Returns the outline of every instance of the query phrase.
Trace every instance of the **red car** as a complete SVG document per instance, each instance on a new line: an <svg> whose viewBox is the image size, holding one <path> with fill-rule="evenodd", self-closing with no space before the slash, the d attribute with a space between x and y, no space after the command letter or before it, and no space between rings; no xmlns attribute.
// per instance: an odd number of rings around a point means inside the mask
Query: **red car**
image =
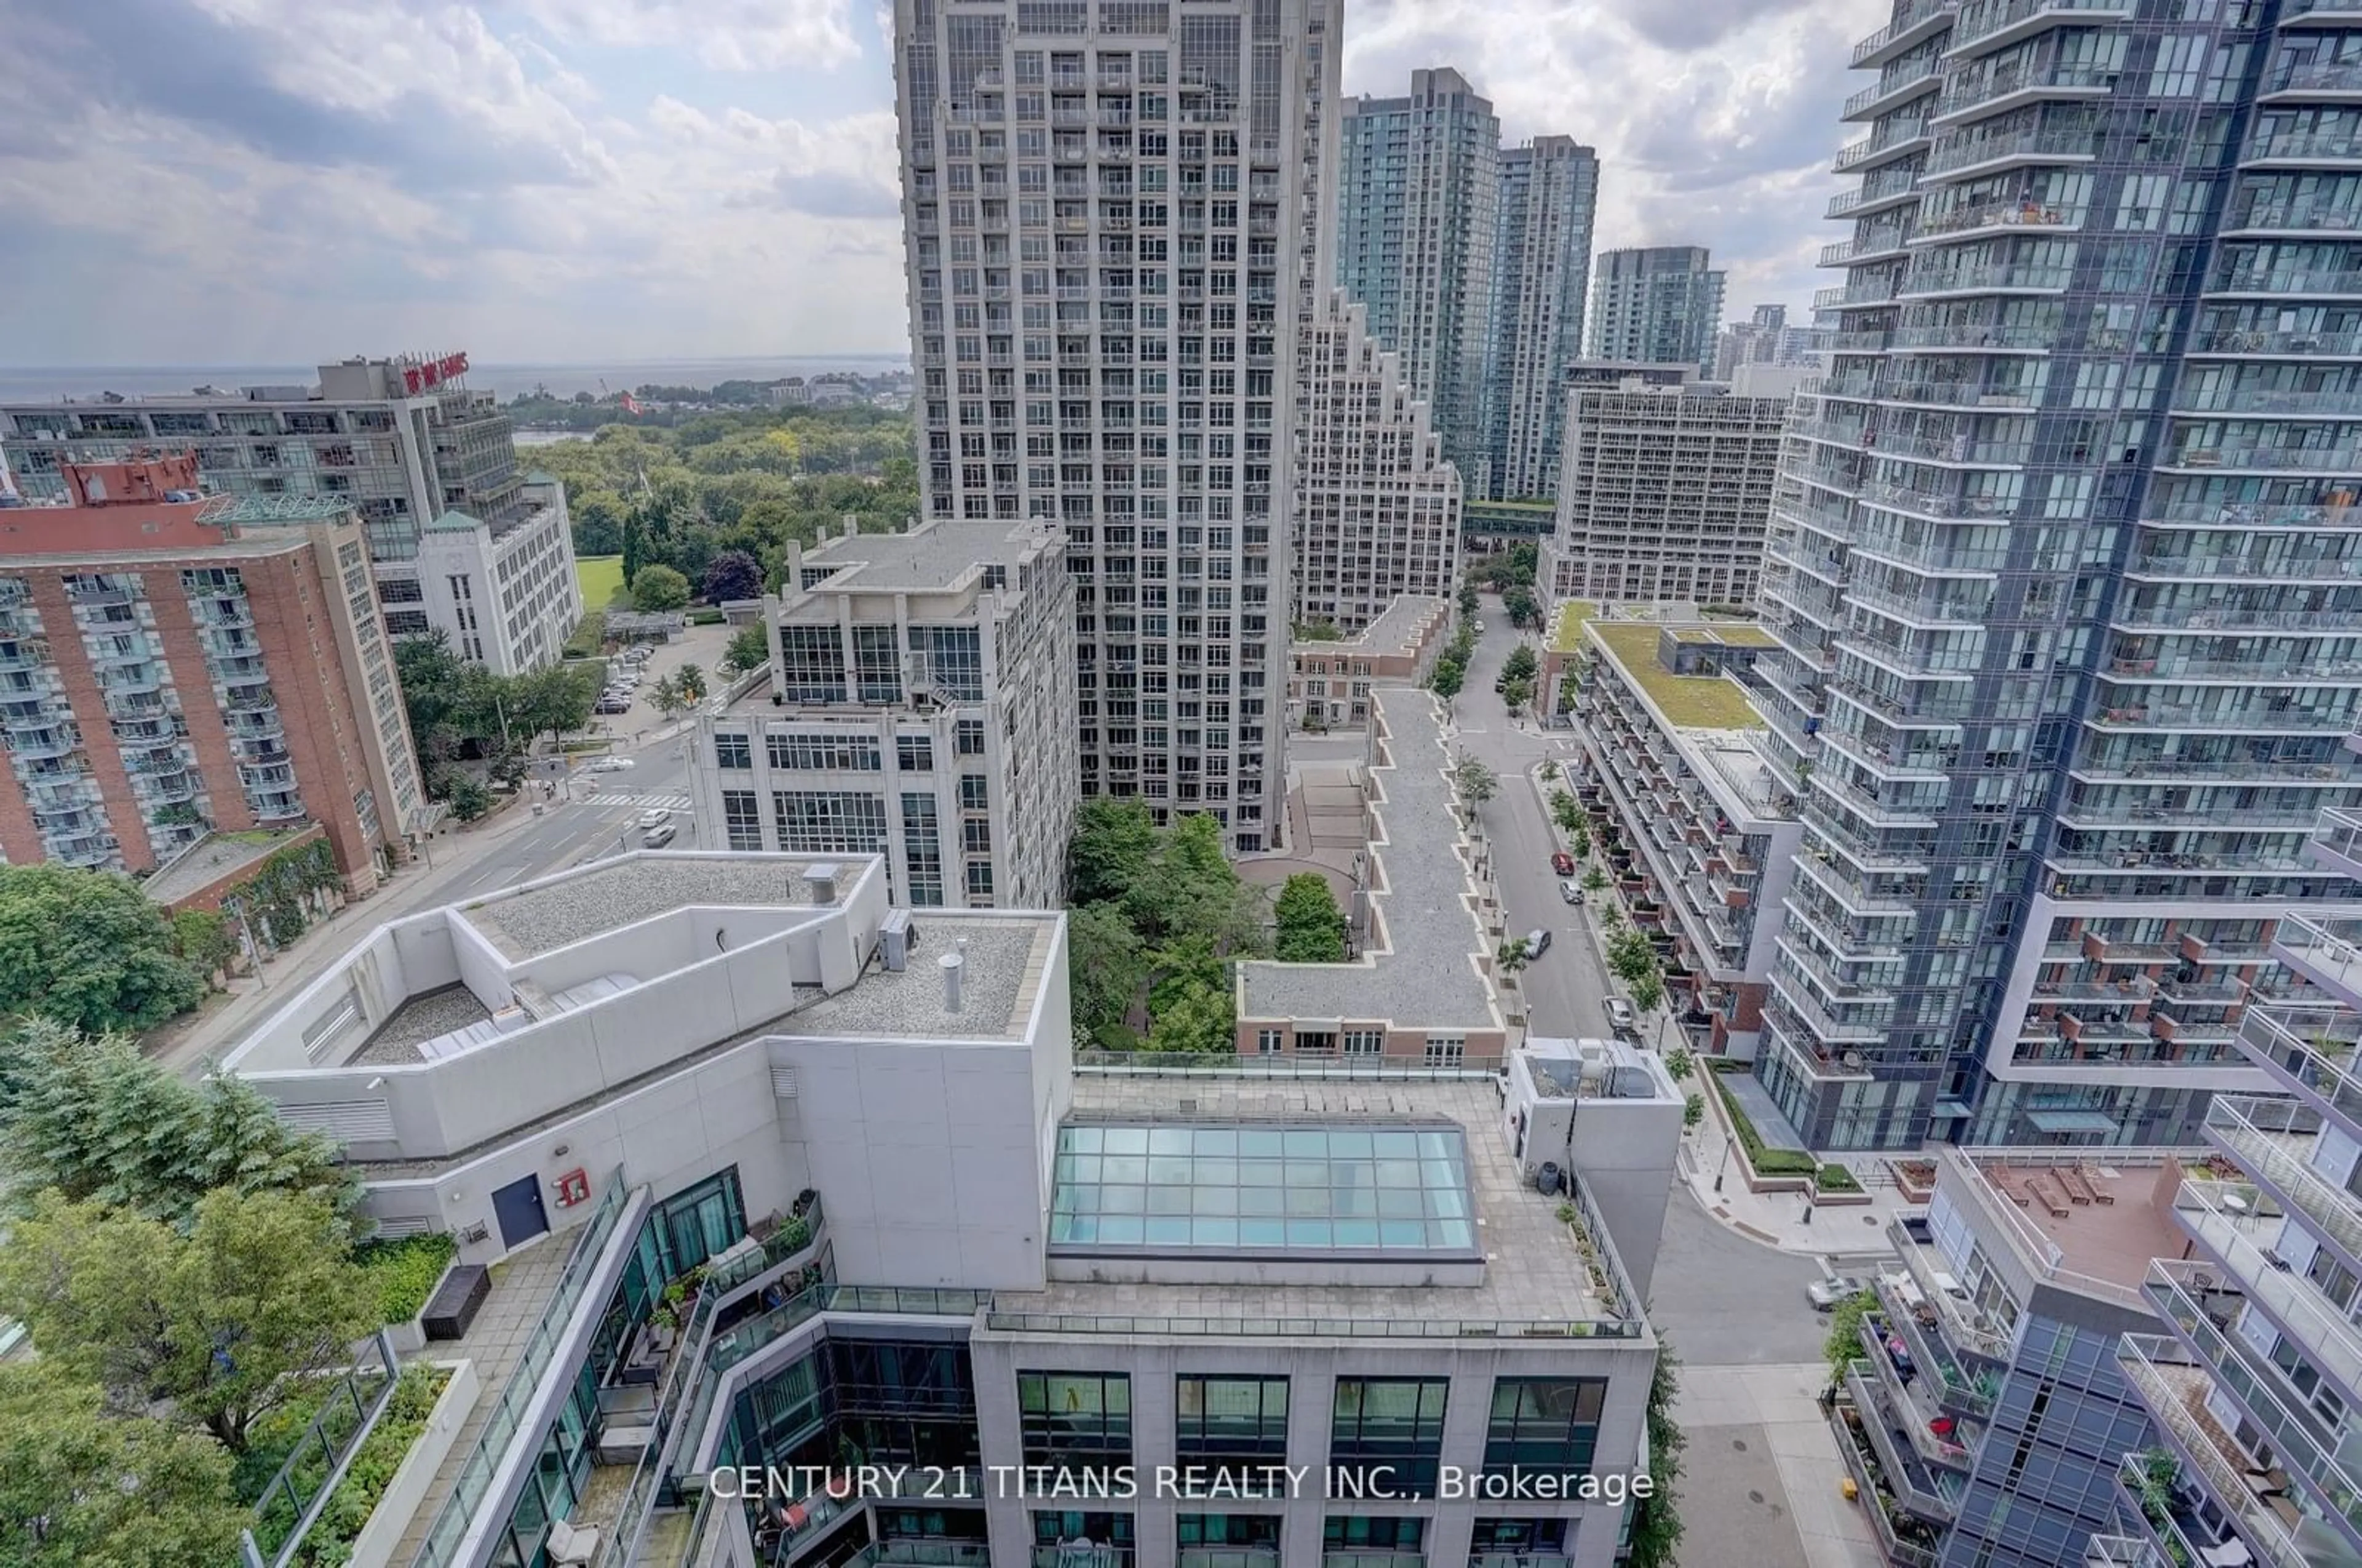
<svg viewBox="0 0 2362 1568"><path fill-rule="evenodd" d="M1562 877L1570 877L1575 872L1576 867L1575 862L1570 854L1562 850L1552 854L1551 864L1554 872Z"/></svg>

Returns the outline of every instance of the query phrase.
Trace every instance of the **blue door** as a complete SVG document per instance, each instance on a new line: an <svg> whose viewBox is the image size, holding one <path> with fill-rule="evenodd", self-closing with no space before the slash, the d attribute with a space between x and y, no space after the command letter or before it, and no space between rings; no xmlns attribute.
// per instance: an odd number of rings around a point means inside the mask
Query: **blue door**
<svg viewBox="0 0 2362 1568"><path fill-rule="evenodd" d="M491 1196L504 1250L512 1250L550 1230L537 1176L528 1176L495 1190Z"/></svg>

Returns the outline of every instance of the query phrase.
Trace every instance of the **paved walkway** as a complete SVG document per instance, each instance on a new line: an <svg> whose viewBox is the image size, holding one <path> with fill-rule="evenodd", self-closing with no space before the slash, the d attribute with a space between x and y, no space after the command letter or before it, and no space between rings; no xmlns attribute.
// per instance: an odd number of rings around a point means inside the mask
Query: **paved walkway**
<svg viewBox="0 0 2362 1568"><path fill-rule="evenodd" d="M1883 1557L1861 1504L1847 1502L1841 1492L1844 1467L1835 1437L1816 1399L1828 1375L1826 1364L1816 1362L1760 1366L1683 1366L1673 1414L1688 1439L1678 1492L1685 1531L1677 1554L1684 1564L1784 1568L1882 1568Z"/></svg>
<svg viewBox="0 0 2362 1568"><path fill-rule="evenodd" d="M1685 1134L1678 1154L1677 1179L1686 1184L1705 1210L1722 1224L1754 1242L1792 1253L1846 1258L1892 1255L1887 1226L1900 1213L1919 1211L1924 1206L1905 1203L1876 1155L1860 1156L1848 1165L1868 1191L1869 1205L1811 1205L1800 1192L1752 1192L1745 1180L1743 1160L1727 1131L1720 1098L1704 1079L1703 1063L1683 1088L1705 1096L1705 1118Z"/></svg>
<svg viewBox="0 0 2362 1568"><path fill-rule="evenodd" d="M569 1231L546 1237L523 1253L492 1267L491 1293L466 1337L458 1342L431 1343L425 1353L430 1359L471 1361L479 1379L479 1397L393 1555L393 1562L403 1568L413 1562L502 1397L511 1375L544 1315L549 1297L578 1236Z"/></svg>

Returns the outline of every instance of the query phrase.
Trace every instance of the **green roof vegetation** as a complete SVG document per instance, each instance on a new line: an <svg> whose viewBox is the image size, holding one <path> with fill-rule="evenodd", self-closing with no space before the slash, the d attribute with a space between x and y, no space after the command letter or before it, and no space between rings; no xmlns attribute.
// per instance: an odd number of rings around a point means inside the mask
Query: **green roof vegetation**
<svg viewBox="0 0 2362 1568"><path fill-rule="evenodd" d="M1655 656L1661 627L1650 623L1600 624L1593 624L1592 634L1628 679L1643 691L1670 723L1682 727L1731 730L1761 728L1765 725L1741 685L1721 676L1675 676L1660 666Z"/></svg>
<svg viewBox="0 0 2362 1568"><path fill-rule="evenodd" d="M1770 647L1778 646L1769 634L1753 625L1728 624L1713 626L1685 626L1675 629L1676 639L1686 644L1710 645L1716 644L1738 646Z"/></svg>
<svg viewBox="0 0 2362 1568"><path fill-rule="evenodd" d="M1583 627L1594 613L1594 607L1585 602L1569 601L1559 607L1551 642L1551 651L1565 654L1580 652L1584 648Z"/></svg>

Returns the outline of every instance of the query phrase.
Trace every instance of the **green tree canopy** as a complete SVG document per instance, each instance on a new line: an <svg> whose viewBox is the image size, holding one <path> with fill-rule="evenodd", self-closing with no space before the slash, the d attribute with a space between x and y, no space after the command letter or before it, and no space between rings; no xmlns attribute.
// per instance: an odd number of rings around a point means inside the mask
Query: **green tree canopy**
<svg viewBox="0 0 2362 1568"><path fill-rule="evenodd" d="M1155 1004L1147 1046L1153 1053L1226 1055L1235 1052L1235 1003L1229 992L1193 979L1174 988L1162 1002Z"/></svg>
<svg viewBox="0 0 2362 1568"><path fill-rule="evenodd" d="M1522 679L1531 681L1539 672L1539 659L1531 643L1520 642L1506 658L1502 673L1506 679L1513 681Z"/></svg>
<svg viewBox="0 0 2362 1568"><path fill-rule="evenodd" d="M710 604L759 597L763 590L763 571L754 556L744 549L731 548L717 553L707 564L701 581L702 596Z"/></svg>
<svg viewBox="0 0 2362 1568"><path fill-rule="evenodd" d="M668 565L653 564L640 567L629 582L635 607L644 612L658 613L683 609L690 603L690 594L689 580L682 572Z"/></svg>
<svg viewBox="0 0 2362 1568"><path fill-rule="evenodd" d="M315 1196L342 1213L356 1197L351 1175L327 1139L291 1130L259 1092L235 1076L215 1072L193 1085L160 1068L118 1033L89 1038L55 1021L35 1018L17 1030L6 1053L6 1073L0 1080L0 1167L18 1200L41 1188L55 1188L71 1199L92 1199L166 1223L186 1226L205 1193L221 1187L247 1193L272 1191Z"/></svg>
<svg viewBox="0 0 2362 1568"><path fill-rule="evenodd" d="M243 1452L254 1420L298 1393L300 1377L344 1364L351 1342L375 1323L374 1286L353 1259L344 1218L318 1198L222 1190L201 1199L189 1234L124 1210L42 1193L0 1252L0 1308L26 1323L44 1357L70 1374L102 1385L120 1408L139 1411L164 1398L185 1419L204 1426L232 1452Z"/></svg>
<svg viewBox="0 0 2362 1568"><path fill-rule="evenodd" d="M1068 916L1068 960L1075 1027L1079 1036L1094 1036L1111 1026L1125 1025L1149 972L1142 944L1117 902L1102 901L1078 906Z"/></svg>
<svg viewBox="0 0 2362 1568"><path fill-rule="evenodd" d="M231 1495L232 1457L213 1439L150 1418L110 1414L103 1389L46 1361L0 1366L0 1562L14 1568L206 1568L233 1562L248 1513Z"/></svg>
<svg viewBox="0 0 2362 1568"><path fill-rule="evenodd" d="M702 701L710 693L706 675L700 666L693 662L685 662L674 670L673 679L685 701L691 704Z"/></svg>
<svg viewBox="0 0 2362 1568"><path fill-rule="evenodd" d="M1562 788L1552 788L1548 798L1549 808L1554 823L1562 831L1571 834L1584 825L1584 813L1580 803L1573 794Z"/></svg>
<svg viewBox="0 0 2362 1568"><path fill-rule="evenodd" d="M1279 961L1300 963L1337 963L1346 959L1345 920L1326 878L1317 872L1291 874L1286 880L1275 904L1276 932L1275 955Z"/></svg>
<svg viewBox="0 0 2362 1568"><path fill-rule="evenodd" d="M1438 696L1448 700L1457 695L1465 683L1465 661L1448 656L1440 657L1430 670L1427 681L1428 688Z"/></svg>
<svg viewBox="0 0 2362 1568"><path fill-rule="evenodd" d="M767 633L764 625L758 624L740 627L733 635L720 664L723 670L735 674L742 674L764 668L768 660Z"/></svg>
<svg viewBox="0 0 2362 1568"><path fill-rule="evenodd" d="M149 1029L196 1005L207 989L204 977L178 955L169 919L132 879L120 874L45 864L0 866L0 1015L49 1014L90 1031Z"/></svg>
<svg viewBox="0 0 2362 1568"><path fill-rule="evenodd" d="M1069 845L1068 863L1069 899L1076 905L1124 897L1144 876L1157 850L1158 831L1146 806L1136 800L1094 797L1082 802Z"/></svg>
<svg viewBox="0 0 2362 1568"><path fill-rule="evenodd" d="M1499 778L1491 767L1474 756L1464 756L1452 771L1452 786L1462 801L1473 811L1496 796Z"/></svg>

